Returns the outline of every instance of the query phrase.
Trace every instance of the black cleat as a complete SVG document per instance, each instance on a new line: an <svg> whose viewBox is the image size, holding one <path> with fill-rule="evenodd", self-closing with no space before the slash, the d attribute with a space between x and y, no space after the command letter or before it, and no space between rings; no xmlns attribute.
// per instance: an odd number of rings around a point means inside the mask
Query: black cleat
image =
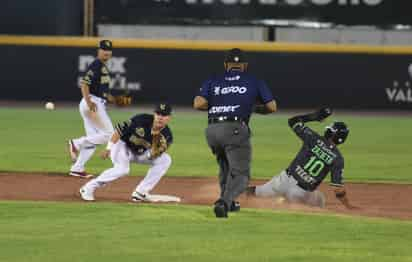
<svg viewBox="0 0 412 262"><path fill-rule="evenodd" d="M249 186L245 191L247 196L255 196L256 194L256 186Z"/></svg>
<svg viewBox="0 0 412 262"><path fill-rule="evenodd" d="M230 212L239 212L240 210L240 203L236 201L232 201L229 211Z"/></svg>
<svg viewBox="0 0 412 262"><path fill-rule="evenodd" d="M214 212L217 218L226 218L228 217L226 204L225 204L223 200L219 200L215 202L214 207Z"/></svg>

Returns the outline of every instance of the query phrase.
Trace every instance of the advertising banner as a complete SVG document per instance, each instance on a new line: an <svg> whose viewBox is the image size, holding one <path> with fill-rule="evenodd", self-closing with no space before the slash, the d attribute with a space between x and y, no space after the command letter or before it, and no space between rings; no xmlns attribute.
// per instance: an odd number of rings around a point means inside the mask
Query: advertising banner
<svg viewBox="0 0 412 262"><path fill-rule="evenodd" d="M412 84L410 74L412 70L412 55L386 54L315 53L295 52L246 52L250 73L266 81L281 108L286 108L330 106L351 109L393 109L412 108ZM112 75L111 88L115 90L128 90L135 98L136 103L145 104L166 100L174 104L191 106L193 98L198 92L203 80L213 75L223 73L224 51L180 50L120 48L114 50L113 57L108 65ZM78 101L81 96L78 86L79 79L85 71L87 66L95 58L95 48L73 47L22 46L0 45L0 52L4 54L0 62L0 69L2 73L1 100L47 100Z"/></svg>

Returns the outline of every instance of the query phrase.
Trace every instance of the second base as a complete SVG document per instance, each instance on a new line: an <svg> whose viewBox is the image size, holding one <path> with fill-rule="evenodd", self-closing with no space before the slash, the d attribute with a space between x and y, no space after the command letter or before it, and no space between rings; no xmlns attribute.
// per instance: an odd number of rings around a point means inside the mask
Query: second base
<svg viewBox="0 0 412 262"><path fill-rule="evenodd" d="M150 202L181 202L181 198L176 196L169 195L151 194L147 197Z"/></svg>

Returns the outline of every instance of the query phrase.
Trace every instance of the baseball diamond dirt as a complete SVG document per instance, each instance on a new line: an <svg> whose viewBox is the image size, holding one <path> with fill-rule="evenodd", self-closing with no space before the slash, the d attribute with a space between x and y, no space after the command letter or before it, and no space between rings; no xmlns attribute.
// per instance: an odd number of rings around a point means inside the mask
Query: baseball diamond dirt
<svg viewBox="0 0 412 262"><path fill-rule="evenodd" d="M326 194L327 200L325 209L307 207L300 205L293 205L271 199L266 199L242 196L239 199L243 208L258 208L302 211L312 213L323 213L353 215L357 216L380 217L407 220L412 220L412 206L408 200L412 191L412 185L386 184L346 183L348 195L353 205L360 207L355 210L346 210L335 198L333 193L326 184L321 186L320 190ZM78 190L87 180L56 173L20 173L0 172L0 200L22 200L78 202L82 201L78 195ZM182 197L182 204L207 205L211 206L218 195L218 187L217 178L175 177L164 177L152 193L174 195ZM130 195L136 185L143 177L128 176L120 179L108 185L103 189L96 192L97 202L131 202ZM264 180L252 180L250 184L259 184Z"/></svg>

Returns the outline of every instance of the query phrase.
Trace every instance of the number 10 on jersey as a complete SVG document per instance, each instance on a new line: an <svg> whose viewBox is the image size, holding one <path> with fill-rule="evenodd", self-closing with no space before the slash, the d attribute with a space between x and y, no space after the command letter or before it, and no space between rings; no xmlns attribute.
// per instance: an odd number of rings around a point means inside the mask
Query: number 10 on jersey
<svg viewBox="0 0 412 262"><path fill-rule="evenodd" d="M304 167L304 168L310 175L315 177L318 176L324 167L325 164L315 156L312 156L309 160Z"/></svg>

